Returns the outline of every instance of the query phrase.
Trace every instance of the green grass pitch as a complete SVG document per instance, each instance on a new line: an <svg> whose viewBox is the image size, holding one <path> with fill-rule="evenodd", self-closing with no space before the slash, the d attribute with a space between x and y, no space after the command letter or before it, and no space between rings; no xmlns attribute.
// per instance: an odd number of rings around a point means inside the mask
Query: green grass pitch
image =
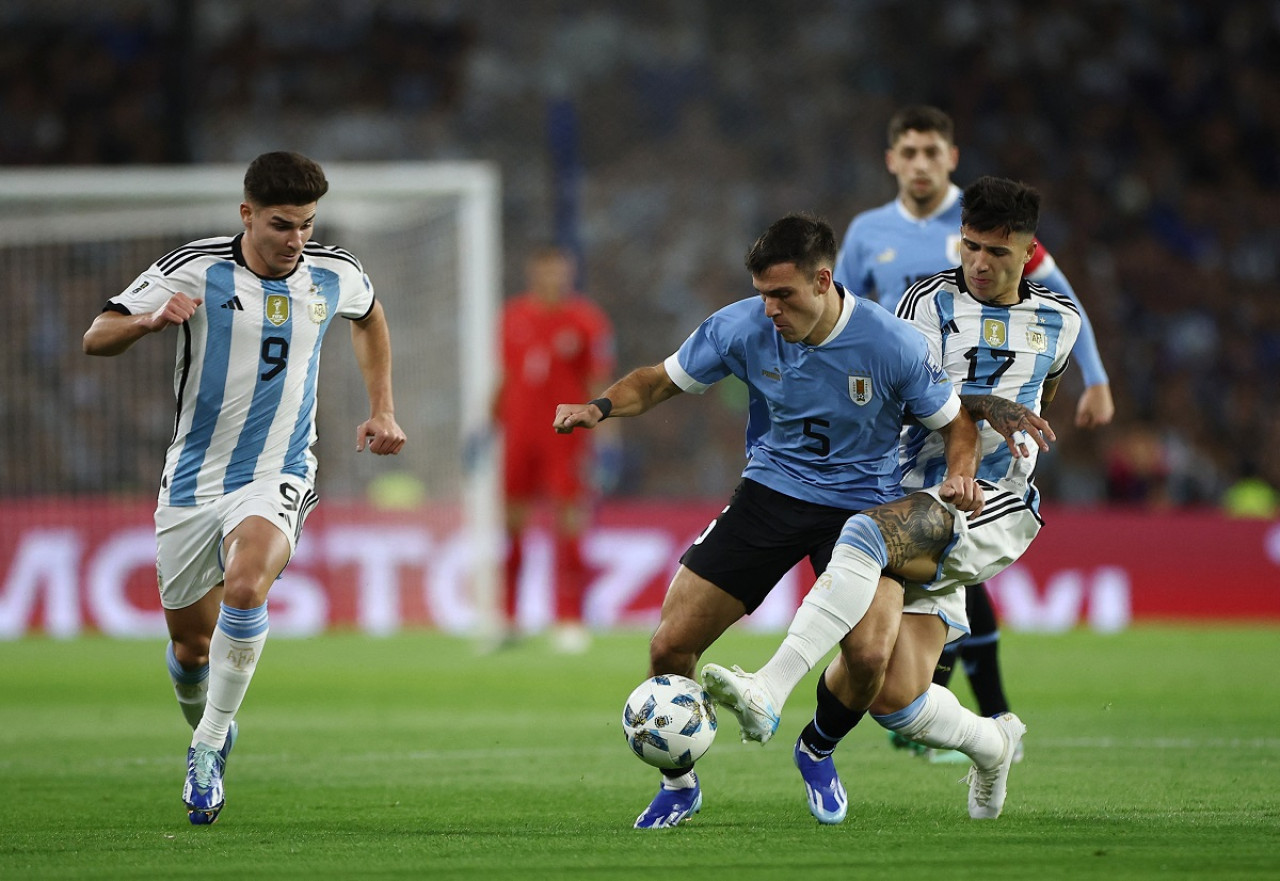
<svg viewBox="0 0 1280 881"><path fill-rule="evenodd" d="M1274 672L1280 633L1277 629L1140 627L1121 634L1006 635L1002 650L1008 691L1028 726L1026 761L1014 767L1004 816L990 823L968 820L962 766L931 764L892 750L879 726L866 719L836 755L852 802L844 825L821 827L808 816L789 748L812 710L813 673L788 703L779 737L764 747L738 743L736 723L725 714L717 742L699 766L705 801L702 813L677 830L637 832L630 824L657 788L657 775L629 754L620 732L621 705L646 668L646 633L601 635L585 657L554 656L539 638L497 655L478 657L469 642L428 632L381 639L352 635L270 641L239 719L242 733L227 773L227 807L214 827L190 827L179 799L188 734L171 693L160 642L34 639L0 643L0 878L218 878L643 879L1062 878L1280 878L1280 681ZM756 668L779 638L732 631L704 659Z"/></svg>

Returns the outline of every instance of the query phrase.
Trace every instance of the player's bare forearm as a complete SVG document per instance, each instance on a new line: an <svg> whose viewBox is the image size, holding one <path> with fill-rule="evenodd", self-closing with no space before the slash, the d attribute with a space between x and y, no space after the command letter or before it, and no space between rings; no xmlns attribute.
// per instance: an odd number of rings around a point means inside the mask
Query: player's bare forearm
<svg viewBox="0 0 1280 881"><path fill-rule="evenodd" d="M634 370L608 387L600 397L608 399L611 404L610 412L606 414L595 403L562 403L557 406L552 428L559 433L568 433L577 428L591 429L608 416L624 417L640 415L660 403L680 393L681 389L669 378L663 365L659 364Z"/></svg>
<svg viewBox="0 0 1280 881"><path fill-rule="evenodd" d="M973 418L986 420L991 427L1005 438L1008 446L1015 458L1027 455L1027 451L1015 436L1018 432L1024 432L1043 451L1048 451L1050 441L1057 441L1049 421L1018 402L992 395L968 395L961 395L961 402Z"/></svg>
<svg viewBox="0 0 1280 881"><path fill-rule="evenodd" d="M146 316L129 316L113 312L104 312L97 316L82 338L82 349L85 354L96 356L114 356L126 351L133 343L152 332L143 320Z"/></svg>
<svg viewBox="0 0 1280 881"><path fill-rule="evenodd" d="M602 395L612 401L613 405L611 416L638 416L664 401L680 393L681 389L670 379L664 367L659 364L634 370L610 386Z"/></svg>
<svg viewBox="0 0 1280 881"><path fill-rule="evenodd" d="M947 463L947 474L955 476L975 477L981 457L979 433L976 424L966 409L962 407L955 418L940 430L944 443L944 452Z"/></svg>
<svg viewBox="0 0 1280 881"><path fill-rule="evenodd" d="M357 450L362 451L366 445L376 454L385 455L398 453L405 443L405 436L395 420L395 408L392 387L392 361L389 329L381 303L376 302L366 318L351 322L352 344L369 400L370 418L357 427Z"/></svg>
<svg viewBox="0 0 1280 881"><path fill-rule="evenodd" d="M940 494L942 499L956 506L959 510L974 513L981 511L984 501L984 494L976 479L977 468L981 458L980 437L976 424L963 406L952 421L940 430L944 443L944 453L947 463L947 474L940 487Z"/></svg>
<svg viewBox="0 0 1280 881"><path fill-rule="evenodd" d="M164 304L153 312L140 315L128 315L113 311L106 311L99 314L84 335L81 348L86 354L98 356L113 356L122 353L143 337L163 330L172 325L181 324L189 320L202 303L203 298L193 298L181 293L174 293Z"/></svg>

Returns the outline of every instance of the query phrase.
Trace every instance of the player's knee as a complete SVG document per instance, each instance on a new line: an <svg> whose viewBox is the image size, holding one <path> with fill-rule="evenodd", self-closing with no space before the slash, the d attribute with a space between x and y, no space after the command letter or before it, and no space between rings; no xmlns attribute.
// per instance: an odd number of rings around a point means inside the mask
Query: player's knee
<svg viewBox="0 0 1280 881"><path fill-rule="evenodd" d="M226 580L222 603L230 608L245 609L257 608L265 603L270 582L258 577L242 575L237 577L229 575Z"/></svg>
<svg viewBox="0 0 1280 881"><path fill-rule="evenodd" d="M841 646L841 655L853 681L858 682L879 683L884 676L892 651L892 646L877 640Z"/></svg>
<svg viewBox="0 0 1280 881"><path fill-rule="evenodd" d="M174 656L182 667L189 669L200 667L208 663L209 655L210 635L201 633L183 633L171 635L174 651Z"/></svg>
<svg viewBox="0 0 1280 881"><path fill-rule="evenodd" d="M880 680L888 666L888 660L892 656L897 627L879 626L873 615L868 615L840 644L840 655L854 680L863 681ZM900 610L896 615L901 616Z"/></svg>
<svg viewBox="0 0 1280 881"><path fill-rule="evenodd" d="M921 693L918 689L907 687L902 683L887 679L870 705L870 713L876 716L888 715L900 711L912 703Z"/></svg>

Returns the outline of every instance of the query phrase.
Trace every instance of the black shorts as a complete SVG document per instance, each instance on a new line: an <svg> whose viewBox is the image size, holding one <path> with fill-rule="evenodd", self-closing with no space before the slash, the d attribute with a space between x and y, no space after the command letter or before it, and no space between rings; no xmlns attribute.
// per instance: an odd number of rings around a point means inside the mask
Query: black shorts
<svg viewBox="0 0 1280 881"><path fill-rule="evenodd" d="M809 557L815 573L824 572L845 523L858 510L838 508L799 500L748 479L743 479L736 489L730 503L683 555L680 562L693 572L743 602L748 613L754 611L783 576L804 557Z"/></svg>

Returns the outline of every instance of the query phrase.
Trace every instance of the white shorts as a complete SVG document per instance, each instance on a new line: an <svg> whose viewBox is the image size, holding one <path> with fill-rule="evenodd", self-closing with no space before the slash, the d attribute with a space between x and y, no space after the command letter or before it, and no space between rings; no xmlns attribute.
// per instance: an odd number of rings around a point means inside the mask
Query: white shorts
<svg viewBox="0 0 1280 881"><path fill-rule="evenodd" d="M965 587L960 586L940 591L929 590L919 584L904 583L903 614L915 614L934 615L940 618L947 626L946 644L951 644L969 635L970 627L967 617Z"/></svg>
<svg viewBox="0 0 1280 881"><path fill-rule="evenodd" d="M166 609L183 609L195 603L223 581L222 543L225 536L249 516L259 516L277 525L288 540L292 557L305 520L318 501L312 485L303 479L290 475L278 475L252 482L217 500L194 506L159 506L155 513L157 544L157 578L162 606Z"/></svg>
<svg viewBox="0 0 1280 881"><path fill-rule="evenodd" d="M987 580L1002 571L1024 553L1040 530L1042 522L1033 504L1039 496L1033 486L1020 480L1003 480L992 482L983 480L978 482L984 491L985 501L983 511L974 518L939 498L939 486L924 490L952 513L954 526L952 541L944 553L933 581L923 585L907 584L904 589L904 613L938 615L949 625L947 642L951 642L969 633L964 588Z"/></svg>

